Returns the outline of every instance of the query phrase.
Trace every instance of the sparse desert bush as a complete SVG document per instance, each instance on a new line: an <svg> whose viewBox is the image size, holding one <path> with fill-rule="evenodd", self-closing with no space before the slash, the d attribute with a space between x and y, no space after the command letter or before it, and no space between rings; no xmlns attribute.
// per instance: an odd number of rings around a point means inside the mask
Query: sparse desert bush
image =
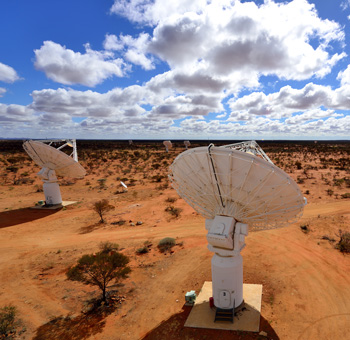
<svg viewBox="0 0 350 340"><path fill-rule="evenodd" d="M101 189L105 188L106 182L106 178L102 178L97 180L99 184L99 188Z"/></svg>
<svg viewBox="0 0 350 340"><path fill-rule="evenodd" d="M102 301L107 302L106 295L106 291L110 282L114 280L116 284L120 280L126 278L131 271L130 267L126 266L129 262L129 258L118 252L107 253L102 251L95 254L84 255L79 259L77 264L69 269L66 275L69 280L81 282L87 285L91 285L99 287L102 292Z"/></svg>
<svg viewBox="0 0 350 340"><path fill-rule="evenodd" d="M344 253L350 253L350 233L348 232L344 232L341 230L339 230L339 235L338 235L340 238L339 242L337 243L335 247L340 251Z"/></svg>
<svg viewBox="0 0 350 340"><path fill-rule="evenodd" d="M341 197L345 199L348 198L350 198L350 193L344 193L346 194L342 194Z"/></svg>
<svg viewBox="0 0 350 340"><path fill-rule="evenodd" d="M162 252L164 252L170 249L175 246L176 243L174 238L168 237L166 237L159 241L158 245L158 249Z"/></svg>
<svg viewBox="0 0 350 340"><path fill-rule="evenodd" d="M310 230L309 225L307 224L303 225L301 225L300 228L304 233L308 233Z"/></svg>
<svg viewBox="0 0 350 340"><path fill-rule="evenodd" d="M0 339L13 339L15 335L16 331L16 316L17 312L16 307L12 306L9 306L11 305L0 308Z"/></svg>
<svg viewBox="0 0 350 340"><path fill-rule="evenodd" d="M300 161L296 161L295 164L297 167L297 169L300 169L298 170L302 169L302 165Z"/></svg>
<svg viewBox="0 0 350 340"><path fill-rule="evenodd" d="M168 206L165 210L165 211L170 213L170 214L176 218L178 218L179 217L181 212L182 212L182 209L181 208L177 208L173 206Z"/></svg>
<svg viewBox="0 0 350 340"><path fill-rule="evenodd" d="M119 249L119 245L118 244L107 241L103 242L102 241L99 245L99 248L102 253L109 253L113 251L117 251Z"/></svg>
<svg viewBox="0 0 350 340"><path fill-rule="evenodd" d="M327 191L327 195L332 196L334 192L332 189L327 189L326 193Z"/></svg>
<svg viewBox="0 0 350 340"><path fill-rule="evenodd" d="M145 254L149 252L149 248L147 246L143 246L143 247L137 249L136 252L137 254L142 255L140 254Z"/></svg>
<svg viewBox="0 0 350 340"><path fill-rule="evenodd" d="M177 199L178 198L172 197L168 197L165 201L169 203L174 203Z"/></svg>
<svg viewBox="0 0 350 340"><path fill-rule="evenodd" d="M102 199L102 200L95 202L93 206L93 210L100 216L100 222L103 223L104 223L104 221L103 217L105 214L106 213L115 208L111 205L110 205L108 200L106 199Z"/></svg>

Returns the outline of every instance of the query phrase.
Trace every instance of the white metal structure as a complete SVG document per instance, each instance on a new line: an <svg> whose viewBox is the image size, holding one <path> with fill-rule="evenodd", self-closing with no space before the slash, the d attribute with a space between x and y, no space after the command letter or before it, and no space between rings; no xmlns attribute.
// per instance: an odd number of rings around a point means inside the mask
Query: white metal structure
<svg viewBox="0 0 350 340"><path fill-rule="evenodd" d="M240 151L245 152L251 153L266 160L267 161L273 164L269 157L266 154L262 149L256 142L257 141L244 141L246 142L242 142L226 145L223 147L228 148L229 148Z"/></svg>
<svg viewBox="0 0 350 340"><path fill-rule="evenodd" d="M166 150L166 152L169 152L169 148L173 147L172 146L172 145L171 141L163 141L163 145L165 146Z"/></svg>
<svg viewBox="0 0 350 340"><path fill-rule="evenodd" d="M57 205L62 203L62 199L56 174L60 176L64 176L76 178L84 177L86 173L85 169L78 163L76 140L43 140L35 141L31 140L24 143L23 147L36 164L42 167L38 174L38 176L44 181L43 188L46 205ZM59 150L67 146L72 147L73 150L70 156ZM65 142L57 148L50 146L55 143L61 143Z"/></svg>
<svg viewBox="0 0 350 340"><path fill-rule="evenodd" d="M237 307L243 303L243 261L240 252L245 247L245 238L248 234L248 224L251 230L261 230L285 226L297 220L302 214L306 202L296 183L283 171L274 165L257 147L255 142L250 142L252 147L245 147L240 151L230 145L222 147L216 147L211 144L209 147L200 147L185 151L178 156L170 167L169 177L173 186L181 197L199 213L206 218L207 239L209 243L208 249L214 253L212 260L212 275L214 304L217 308L230 309ZM251 152L252 148L259 151L258 156Z"/></svg>
<svg viewBox="0 0 350 340"><path fill-rule="evenodd" d="M184 141L184 146L185 144L186 149L186 151L191 144L190 141Z"/></svg>

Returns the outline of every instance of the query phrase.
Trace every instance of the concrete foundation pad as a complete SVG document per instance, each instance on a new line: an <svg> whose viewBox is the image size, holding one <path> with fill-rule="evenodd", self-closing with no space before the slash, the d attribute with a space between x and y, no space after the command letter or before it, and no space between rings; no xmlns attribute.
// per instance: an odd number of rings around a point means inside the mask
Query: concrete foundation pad
<svg viewBox="0 0 350 340"><path fill-rule="evenodd" d="M259 332L262 290L262 285L256 284L243 284L243 293L244 305L240 310L235 313L234 323L226 322L214 322L216 308L211 309L209 306L209 299L212 295L212 282L206 281L203 286L188 317L184 326L186 327L203 328L226 330L235 330L255 332Z"/></svg>
<svg viewBox="0 0 350 340"><path fill-rule="evenodd" d="M63 207L77 203L77 201L62 201L62 203L60 204L49 206L37 205L33 207L30 208L32 209L48 210L52 210L61 209Z"/></svg>

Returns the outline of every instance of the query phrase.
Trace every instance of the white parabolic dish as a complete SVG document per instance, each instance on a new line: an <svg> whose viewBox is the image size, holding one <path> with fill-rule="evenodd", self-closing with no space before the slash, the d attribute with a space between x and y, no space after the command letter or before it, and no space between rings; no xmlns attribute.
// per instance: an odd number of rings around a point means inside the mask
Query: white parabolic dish
<svg viewBox="0 0 350 340"><path fill-rule="evenodd" d="M47 168L51 170L55 170L56 174L60 176L65 176L69 177L78 178L83 177L86 173L85 169L77 162L74 159L63 152L52 147L44 143L36 141L27 141L22 145L28 154L33 160L35 163L43 168Z"/></svg>
<svg viewBox="0 0 350 340"><path fill-rule="evenodd" d="M174 161L170 167L169 177L173 186L181 197L199 213L209 220L218 215L230 216L235 218L235 220L249 225L250 230L255 230L281 227L296 221L302 214L305 204L305 200L300 190L291 177L278 167L252 154L226 148L212 146L209 154L208 147L199 147L181 153Z"/></svg>

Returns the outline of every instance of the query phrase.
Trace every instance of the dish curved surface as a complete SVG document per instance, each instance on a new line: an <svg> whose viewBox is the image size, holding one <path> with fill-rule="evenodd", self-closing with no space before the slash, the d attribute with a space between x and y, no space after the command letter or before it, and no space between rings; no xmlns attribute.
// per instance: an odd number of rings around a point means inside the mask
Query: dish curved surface
<svg viewBox="0 0 350 340"><path fill-rule="evenodd" d="M252 154L226 148L212 146L211 148L205 147L200 147L188 150L178 155L170 167L169 178L173 186L181 197L200 214L206 218L211 219L217 215L232 216L238 221L249 225L250 230L269 229L285 226L296 221L302 215L305 203L305 199L297 185L289 175L276 166Z"/></svg>
<svg viewBox="0 0 350 340"><path fill-rule="evenodd" d="M55 171L57 175L70 177L77 178L83 177L86 173L85 169L77 162L74 159L63 152L52 147L44 143L37 141L26 141L23 145L24 149L37 165L41 166L41 167L50 169Z"/></svg>

